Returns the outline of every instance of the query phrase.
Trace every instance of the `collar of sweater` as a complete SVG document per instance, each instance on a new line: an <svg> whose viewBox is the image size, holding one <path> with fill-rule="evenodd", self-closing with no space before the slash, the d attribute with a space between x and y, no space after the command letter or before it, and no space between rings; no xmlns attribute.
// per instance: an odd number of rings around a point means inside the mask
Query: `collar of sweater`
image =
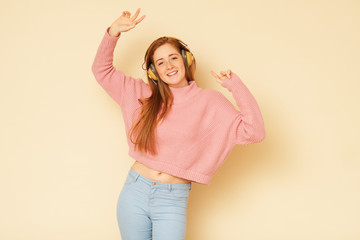
<svg viewBox="0 0 360 240"><path fill-rule="evenodd" d="M171 90L174 97L174 99L173 104L177 104L182 103L187 101L193 97L201 91L201 88L198 87L195 81L190 81L188 85L184 87L180 87L178 88L174 87L170 87Z"/></svg>

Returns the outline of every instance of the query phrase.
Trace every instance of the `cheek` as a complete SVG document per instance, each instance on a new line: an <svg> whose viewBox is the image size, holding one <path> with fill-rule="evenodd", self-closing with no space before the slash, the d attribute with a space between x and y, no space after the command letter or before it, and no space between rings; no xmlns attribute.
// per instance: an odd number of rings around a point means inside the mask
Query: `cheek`
<svg viewBox="0 0 360 240"><path fill-rule="evenodd" d="M182 69L184 76L186 73L186 69L183 63L182 65Z"/></svg>
<svg viewBox="0 0 360 240"><path fill-rule="evenodd" d="M164 71L164 69L160 66L156 68L157 73L161 76L165 74Z"/></svg>
<svg viewBox="0 0 360 240"><path fill-rule="evenodd" d="M177 67L182 70L185 71L185 67L183 62L182 61L177 63Z"/></svg>
<svg viewBox="0 0 360 240"><path fill-rule="evenodd" d="M162 70L160 75L163 77L164 77L168 76L166 74L166 70Z"/></svg>

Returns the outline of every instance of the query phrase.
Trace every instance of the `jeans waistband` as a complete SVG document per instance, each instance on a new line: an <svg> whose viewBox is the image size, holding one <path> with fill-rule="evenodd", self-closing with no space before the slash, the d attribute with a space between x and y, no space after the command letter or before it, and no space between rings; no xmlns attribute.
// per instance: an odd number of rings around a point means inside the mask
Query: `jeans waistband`
<svg viewBox="0 0 360 240"><path fill-rule="evenodd" d="M141 175L132 169L130 169L129 174L130 175L135 178L135 182L137 181L141 181L146 184L146 185L163 189L171 189L169 190L175 189L190 190L191 188L191 182L189 183L165 183L157 181L151 180Z"/></svg>

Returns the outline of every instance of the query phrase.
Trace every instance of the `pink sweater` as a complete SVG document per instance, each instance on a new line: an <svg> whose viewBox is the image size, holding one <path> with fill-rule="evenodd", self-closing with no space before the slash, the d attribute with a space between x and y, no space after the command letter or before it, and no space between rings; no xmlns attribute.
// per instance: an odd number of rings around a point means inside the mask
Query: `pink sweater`
<svg viewBox="0 0 360 240"><path fill-rule="evenodd" d="M154 156L149 154L145 154L134 150L134 145L129 139L129 130L138 116L140 105L138 99L148 97L152 94L150 88L143 80L131 78L113 66L113 52L119 37L111 37L107 30L98 49L92 68L93 73L96 79L109 95L120 105L124 120L129 148L129 155L137 161L152 169L203 184L209 184L212 177L231 151L235 144L249 144L258 142L264 139L265 135L263 120L257 103L253 96L237 75L233 73L231 79L224 80L222 86L230 90L241 112L237 111L231 103L220 93L214 90L200 89L193 80L188 86L181 88L170 88L175 98L171 110L163 122L159 123L156 133L158 154Z"/></svg>

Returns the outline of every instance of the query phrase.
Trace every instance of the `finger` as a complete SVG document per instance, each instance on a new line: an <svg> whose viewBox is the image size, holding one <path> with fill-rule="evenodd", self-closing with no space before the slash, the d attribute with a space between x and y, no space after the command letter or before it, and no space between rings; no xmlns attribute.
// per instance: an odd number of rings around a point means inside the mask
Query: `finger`
<svg viewBox="0 0 360 240"><path fill-rule="evenodd" d="M221 72L222 76L222 80L225 80L226 78L230 78L230 74L229 76L227 70L226 72L224 71Z"/></svg>
<svg viewBox="0 0 360 240"><path fill-rule="evenodd" d="M136 26L135 25L134 23L130 23L126 25L131 29L132 29Z"/></svg>
<svg viewBox="0 0 360 240"><path fill-rule="evenodd" d="M211 70L212 71L210 71L213 76L217 79L221 79L220 76L218 76L215 72Z"/></svg>
<svg viewBox="0 0 360 240"><path fill-rule="evenodd" d="M223 83L223 80L219 79L216 79L217 82L221 84Z"/></svg>
<svg viewBox="0 0 360 240"><path fill-rule="evenodd" d="M227 77L230 78L231 78L231 74L232 74L231 70L227 70L226 73Z"/></svg>
<svg viewBox="0 0 360 240"><path fill-rule="evenodd" d="M137 24L140 23L146 16L147 15L144 15L133 23Z"/></svg>
<svg viewBox="0 0 360 240"><path fill-rule="evenodd" d="M224 77L231 78L231 71L229 70L225 71L221 71L221 75Z"/></svg>
<svg viewBox="0 0 360 240"><path fill-rule="evenodd" d="M138 8L134 15L134 16L131 17L130 20L133 21L136 19L139 14L140 10L140 8Z"/></svg>
<svg viewBox="0 0 360 240"><path fill-rule="evenodd" d="M215 78L218 83L222 84L223 80L222 82L220 75L219 77L214 71L210 71L211 73Z"/></svg>

